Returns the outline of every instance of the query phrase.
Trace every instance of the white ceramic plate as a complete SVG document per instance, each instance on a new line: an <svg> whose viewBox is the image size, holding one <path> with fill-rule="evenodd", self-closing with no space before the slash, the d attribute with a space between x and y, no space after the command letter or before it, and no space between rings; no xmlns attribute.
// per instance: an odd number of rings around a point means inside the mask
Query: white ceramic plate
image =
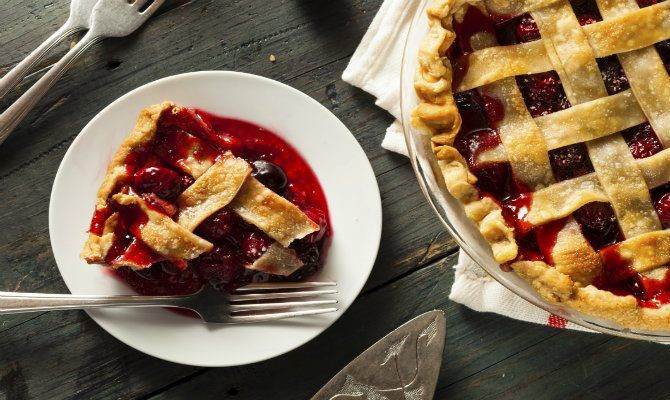
<svg viewBox="0 0 670 400"><path fill-rule="evenodd" d="M366 282L376 257L381 233L381 200L373 171L363 151L349 130L328 110L310 97L288 86L269 79L242 73L214 71L182 74L155 81L130 92L109 105L88 123L69 148L58 170L52 191L49 215L50 238L57 265L70 291L76 294L132 294L126 285L104 272L102 267L88 265L79 258L93 210L97 191L111 157L134 125L142 107L170 99L180 105L196 107L218 115L248 120L279 134L296 148L310 164L320 181L327 197L334 235L323 271L313 280L333 280L338 282L339 312L271 323L244 325L223 325L209 324L161 309L113 309L89 311L89 315L103 328L118 339L140 351L168 361L200 366L232 366L262 361L285 353L305 343L326 329L350 306Z"/></svg>

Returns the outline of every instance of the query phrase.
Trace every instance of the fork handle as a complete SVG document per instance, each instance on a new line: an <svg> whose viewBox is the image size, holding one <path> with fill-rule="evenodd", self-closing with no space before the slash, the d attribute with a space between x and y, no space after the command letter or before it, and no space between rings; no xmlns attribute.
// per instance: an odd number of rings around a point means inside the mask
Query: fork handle
<svg viewBox="0 0 670 400"><path fill-rule="evenodd" d="M184 301L190 298L190 296L142 296L130 295L108 296L86 295L58 294L25 293L5 292L0 292L0 314L13 314L31 312L63 310L96 308L119 307L183 307Z"/></svg>
<svg viewBox="0 0 670 400"><path fill-rule="evenodd" d="M40 45L0 79L0 100L21 81L28 73L45 55L49 51L57 44L61 42L65 37L81 29L70 25L69 20L50 36Z"/></svg>
<svg viewBox="0 0 670 400"><path fill-rule="evenodd" d="M11 132L25 117L54 84L67 70L85 51L102 38L95 35L93 31L89 30L87 34L64 56L15 102L0 115L0 144L4 141Z"/></svg>

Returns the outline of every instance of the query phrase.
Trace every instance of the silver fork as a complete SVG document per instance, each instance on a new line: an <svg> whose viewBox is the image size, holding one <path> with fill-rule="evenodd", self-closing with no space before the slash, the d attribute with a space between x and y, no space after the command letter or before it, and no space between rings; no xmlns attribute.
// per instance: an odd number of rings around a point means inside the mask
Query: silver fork
<svg viewBox="0 0 670 400"><path fill-rule="evenodd" d="M0 144L4 141L11 132L54 84L79 57L90 47L101 40L108 37L121 37L129 35L145 22L162 4L165 0L135 0L129 4L128 0L101 0L93 7L90 20L90 28L84 37L60 60L56 63L29 89L15 102L0 115ZM142 8L151 1L147 8Z"/></svg>
<svg viewBox="0 0 670 400"><path fill-rule="evenodd" d="M335 294L337 290L320 288L336 286L336 282L302 282L300 283L269 283L248 285L238 289L229 294L206 285L199 291L191 295L179 296L139 296L135 295L117 296L109 296L0 292L0 314L10 314L45 311L118 307L174 307L193 310L204 322L228 324L264 322L274 320L335 312L338 308L321 306L336 304L336 299L316 300L306 300L306 298Z"/></svg>
<svg viewBox="0 0 670 400"><path fill-rule="evenodd" d="M70 7L70 13L66 22L37 48L0 79L0 99L22 80L33 67L38 64L45 54L66 37L76 32L89 28L90 15L94 6L98 0L72 0Z"/></svg>

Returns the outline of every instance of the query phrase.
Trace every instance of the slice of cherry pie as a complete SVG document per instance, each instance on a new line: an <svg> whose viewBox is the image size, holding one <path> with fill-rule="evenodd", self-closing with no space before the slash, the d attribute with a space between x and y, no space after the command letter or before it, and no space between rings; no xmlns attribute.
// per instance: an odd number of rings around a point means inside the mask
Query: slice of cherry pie
<svg viewBox="0 0 670 400"><path fill-rule="evenodd" d="M114 156L99 191L88 237L81 255L88 263L102 264L113 268L121 278L142 294L181 294L195 291L206 281L228 290L248 283L272 280L301 280L321 266L331 233L325 196L315 176L307 164L293 148L273 133L247 122L217 117L205 112L177 106L169 101L143 109L135 127Z"/></svg>
<svg viewBox="0 0 670 400"><path fill-rule="evenodd" d="M415 87L420 102L413 114L413 125L432 136L432 146L448 192L462 202L468 215L491 246L495 259L524 278L546 299L635 328L670 329L670 111L670 1L648 0L437 0L428 7L429 32L419 51Z"/></svg>

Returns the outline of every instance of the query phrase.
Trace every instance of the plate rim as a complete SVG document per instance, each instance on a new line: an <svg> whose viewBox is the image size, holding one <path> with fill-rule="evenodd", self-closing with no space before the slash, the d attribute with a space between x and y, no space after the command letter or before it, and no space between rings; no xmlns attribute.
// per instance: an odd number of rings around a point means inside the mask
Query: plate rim
<svg viewBox="0 0 670 400"><path fill-rule="evenodd" d="M58 167L52 186L49 198L48 219L49 240L58 271L68 290L72 293L70 286L62 271L55 254L53 244L56 231L54 217L54 201L58 185L65 179L63 169L69 158L73 157L75 145L83 138L82 133L94 125L116 105L125 101L137 93L170 81L206 76L211 76L217 79L225 79L231 77L254 80L294 93L332 116L341 129L345 130L350 135L342 135L352 146L355 151L360 152L367 162L365 168L359 172L373 182L374 210L366 210L374 213L374 219L379 222L371 231L374 235L369 246L374 246L370 254L374 255L370 261L363 279L354 287L352 299L348 304L338 303L340 310L335 318L326 322L318 332L299 343L285 348L273 355L267 356L253 357L243 362L194 362L177 358L140 348L119 337L119 332L108 329L108 322L95 315L95 310L84 310L92 320L106 332L117 340L138 351L159 359L179 364L203 367L224 367L246 365L275 358L290 352L308 343L318 337L337 321L357 299L371 274L377 259L381 242L383 218L381 196L377 179L369 159L351 130L330 110L311 96L285 83L259 75L243 72L224 70L204 70L176 74L154 80L141 85L123 94L97 112L81 129L66 151Z"/></svg>

